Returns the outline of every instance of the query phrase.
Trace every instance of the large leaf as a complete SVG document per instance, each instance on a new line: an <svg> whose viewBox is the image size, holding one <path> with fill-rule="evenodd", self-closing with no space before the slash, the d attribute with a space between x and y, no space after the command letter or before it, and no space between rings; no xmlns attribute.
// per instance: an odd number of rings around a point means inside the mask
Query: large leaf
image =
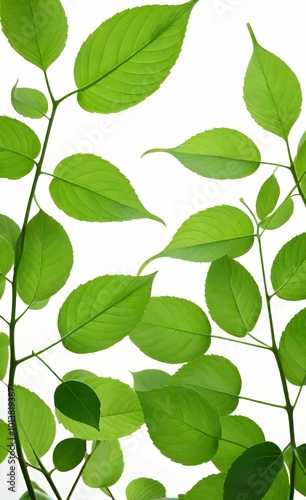
<svg viewBox="0 0 306 500"><path fill-rule="evenodd" d="M184 500L222 500L223 496L223 488L225 476L224 474L216 474L205 477L201 480L188 491L184 497Z"/></svg>
<svg viewBox="0 0 306 500"><path fill-rule="evenodd" d="M236 179L245 177L252 174L258 169L261 158L260 152L254 142L242 133L235 130L224 128L218 128L195 135L184 143L172 149L155 149L151 150L146 153L159 152L165 152L171 154L176 158L186 167L192 171L204 177L219 179Z"/></svg>
<svg viewBox="0 0 306 500"><path fill-rule="evenodd" d="M271 270L271 282L277 296L286 300L299 300L306 299L306 233L303 233L295 237L283 246L275 258Z"/></svg>
<svg viewBox="0 0 306 500"><path fill-rule="evenodd" d="M95 488L109 487L116 483L120 478L122 474L124 466L122 451L118 440L104 441L97 441L82 473L82 478L85 484L90 487Z"/></svg>
<svg viewBox="0 0 306 500"><path fill-rule="evenodd" d="M65 348L75 353L88 353L106 349L120 341L134 329L140 321L149 300L153 280L155 274L143 277L136 277L120 275L99 277L80 286L70 294L64 303L59 313L58 326Z"/></svg>
<svg viewBox="0 0 306 500"><path fill-rule="evenodd" d="M38 156L41 147L39 139L33 131L25 124L17 120L3 116L0 119L0 178L18 179L28 174L32 169L34 165L34 159Z"/></svg>
<svg viewBox="0 0 306 500"><path fill-rule="evenodd" d="M126 10L107 20L92 33L82 46L76 60L74 74L76 84L79 90L78 95L78 101L82 108L90 112L113 113L126 109L140 102L157 90L168 75L180 53L190 13L197 0L177 6L160 5L144 6Z"/></svg>
<svg viewBox="0 0 306 500"><path fill-rule="evenodd" d="M288 198L276 209L274 213L268 216L258 224L264 229L273 230L277 229L286 223L291 217L293 213L294 209L294 204L292 198Z"/></svg>
<svg viewBox="0 0 306 500"><path fill-rule="evenodd" d="M265 129L287 140L290 130L301 112L302 97L300 85L295 75L289 67L279 58L259 45L249 25L249 27L254 47L254 51L247 70L245 78L244 91L244 99L249 112L257 123Z"/></svg>
<svg viewBox="0 0 306 500"><path fill-rule="evenodd" d="M142 320L130 336L133 343L144 353L154 359L168 363L180 363L189 361L205 353L208 349L210 345L210 339L211 327L204 311L197 305L187 300L174 297L154 297L150 299Z"/></svg>
<svg viewBox="0 0 306 500"><path fill-rule="evenodd" d="M66 16L63 8L59 0L49 0L46 2L39 0L15 0L12 2L9 0L1 0L1 13L2 29L12 47L23 57L27 60L45 71L58 57L64 48L66 43L68 29Z"/></svg>
<svg viewBox="0 0 306 500"><path fill-rule="evenodd" d="M233 412L236 408L239 401L238 396L240 393L242 383L240 375L236 367L227 359L223 357L215 355L206 355L188 363L178 370L170 379L169 385L177 385L181 386L192 387L205 397L220 415L227 415Z"/></svg>
<svg viewBox="0 0 306 500"><path fill-rule="evenodd" d="M9 452L10 446L12 443L14 449L14 434L10 435L10 431L7 423L2 420L0 420L0 463L2 463L6 458Z"/></svg>
<svg viewBox="0 0 306 500"><path fill-rule="evenodd" d="M165 387L160 389L138 393L140 399L149 433L154 444L162 453L173 461L186 465L195 465L210 461L218 450L218 439L222 433L217 412L203 396L192 389L183 387Z"/></svg>
<svg viewBox="0 0 306 500"><path fill-rule="evenodd" d="M276 205L279 198L280 192L280 187L275 175L271 175L263 184L261 187L256 200L256 211L258 216L261 220L268 216L274 209Z"/></svg>
<svg viewBox="0 0 306 500"><path fill-rule="evenodd" d="M77 154L64 159L56 168L54 172L55 177L50 184L50 193L55 204L69 216L82 221L95 222L124 221L135 219L148 218L162 222L159 218L150 213L144 208L129 181L115 166L97 156L90 154Z"/></svg>
<svg viewBox="0 0 306 500"><path fill-rule="evenodd" d="M61 384L56 389L54 396L55 407L66 416L78 422L84 423L98 430L99 430L101 403L98 397L92 388L82 382L71 380Z"/></svg>
<svg viewBox="0 0 306 500"><path fill-rule="evenodd" d="M159 498L164 498L166 495L166 490L164 486L158 481L153 479L142 477L143 478L138 478L130 482L126 489L126 494L127 500L153 500Z"/></svg>
<svg viewBox="0 0 306 500"><path fill-rule="evenodd" d="M80 382L84 382L86 379L97 376L95 374L89 371L80 369L75 369L77 370L73 370L64 375L62 378L63 381L66 382L70 380L75 380Z"/></svg>
<svg viewBox="0 0 306 500"><path fill-rule="evenodd" d="M280 342L279 347L279 353L281 361L282 366L287 380L294 385L300 386L306 384L306 372L297 362L294 358L294 354L291 354L288 350L286 346L286 337L283 332Z"/></svg>
<svg viewBox="0 0 306 500"><path fill-rule="evenodd" d="M275 443L265 442L256 445L246 450L243 454L238 457L229 470L224 483L224 500L231 500L236 497L247 500L259 500L263 499L281 470L283 465L283 457L282 452Z"/></svg>
<svg viewBox="0 0 306 500"><path fill-rule="evenodd" d="M56 469L62 472L65 472L74 469L83 459L85 455L86 451L86 441L79 439L72 438L68 438L58 443L54 450L53 455L53 462Z"/></svg>
<svg viewBox="0 0 306 500"><path fill-rule="evenodd" d="M1 332L0 335L0 380L3 380L6 374L8 364L9 356L9 337L5 334Z"/></svg>
<svg viewBox="0 0 306 500"><path fill-rule="evenodd" d="M295 479L295 489L303 495L305 496L306 494L306 476L298 461L297 462L296 466ZM306 444L302 444L304 445L301 445L296 448L296 452L304 469L306 469Z"/></svg>
<svg viewBox="0 0 306 500"><path fill-rule="evenodd" d="M168 385L171 375L163 371L159 370L152 369L148 369L138 372L132 372L133 377L134 381L134 390L139 391L145 391L163 387Z"/></svg>
<svg viewBox="0 0 306 500"><path fill-rule="evenodd" d="M69 238L62 226L52 218L43 212L41 210L36 216L32 218L27 227L23 252L18 272L18 293L22 300L27 304L42 301L49 298L60 290L66 282L69 276L73 262L73 251Z"/></svg>
<svg viewBox="0 0 306 500"><path fill-rule="evenodd" d="M101 403L101 412L99 425L100 431L98 431L92 427L82 423L74 421L61 413L60 411L56 410L56 414L59 422L76 437L81 439L102 441L114 439L131 434L137 430L143 423L143 415L140 403L138 398L134 391L127 385L117 380L109 378L92 377L83 381L95 391Z"/></svg>
<svg viewBox="0 0 306 500"><path fill-rule="evenodd" d="M299 385L303 384L306 373L306 309L302 309L299 313L295 315L287 325L282 335L279 350L280 357L283 364L284 371L287 379L294 384Z"/></svg>
<svg viewBox="0 0 306 500"><path fill-rule="evenodd" d="M39 119L47 115L48 109L48 102L45 96L41 91L34 89L17 87L18 81L13 88L11 94L11 98L12 104L16 112L23 116L28 117L34 119Z"/></svg>

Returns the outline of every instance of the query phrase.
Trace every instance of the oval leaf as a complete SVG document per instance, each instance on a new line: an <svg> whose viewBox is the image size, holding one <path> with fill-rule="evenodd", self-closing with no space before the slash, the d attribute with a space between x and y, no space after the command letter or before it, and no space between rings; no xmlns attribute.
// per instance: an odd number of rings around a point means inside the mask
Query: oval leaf
<svg viewBox="0 0 306 500"><path fill-rule="evenodd" d="M8 273L12 266L14 262L14 253L11 246L9 242L1 236L0 237L0 270L1 274L5 275Z"/></svg>
<svg viewBox="0 0 306 500"><path fill-rule="evenodd" d="M165 372L160 370L150 369L132 373L134 381L134 391L145 391L159 388L163 387L167 385L171 377L171 375Z"/></svg>
<svg viewBox="0 0 306 500"><path fill-rule="evenodd" d="M80 369L76 369L71 371L66 374L62 378L63 381L66 382L70 380L75 380L80 382L84 382L86 379L97 376L95 374L89 371Z"/></svg>
<svg viewBox="0 0 306 500"><path fill-rule="evenodd" d="M294 204L292 198L288 198L277 208L275 212L261 221L259 225L264 229L273 230L277 229L286 223L291 217L293 213L294 209Z"/></svg>
<svg viewBox="0 0 306 500"><path fill-rule="evenodd" d="M5 334L1 332L0 335L0 380L3 380L6 374L8 364L9 356L9 337Z"/></svg>
<svg viewBox="0 0 306 500"><path fill-rule="evenodd" d="M153 479L147 478L139 478L130 482L126 489L126 494L127 500L153 500L158 498L162 498L166 497L166 490L164 486L158 481Z"/></svg>
<svg viewBox="0 0 306 500"><path fill-rule="evenodd" d="M306 476L300 465L298 461L297 461L296 465L295 480L295 489L300 493L305 496L306 494ZM306 466L306 444L302 444L304 445L301 445L296 448L296 452L305 470Z"/></svg>
<svg viewBox="0 0 306 500"><path fill-rule="evenodd" d="M98 430L99 430L99 426L101 405L100 400L92 388L81 382L72 380L63 383L59 386L57 388L54 394L55 407L62 413L72 419L86 424Z"/></svg>
<svg viewBox="0 0 306 500"><path fill-rule="evenodd" d="M300 184L300 187L305 196L306 192L306 178L305 174L306 170L306 132L305 132L302 137L299 145L298 150L296 157L294 161L294 167L297 177L300 181L301 178Z"/></svg>
<svg viewBox="0 0 306 500"><path fill-rule="evenodd" d="M223 497L223 488L225 476L224 474L215 474L206 477L201 480L186 493L183 500L221 500Z"/></svg>
<svg viewBox="0 0 306 500"><path fill-rule="evenodd" d="M264 497L264 500L288 500L289 494L289 488L290 490L288 474L285 466L283 465L282 469L278 474L272 485Z"/></svg>
<svg viewBox="0 0 306 500"><path fill-rule="evenodd" d="M82 478L85 484L90 487L95 488L109 487L116 483L120 478L123 472L124 465L122 451L118 440L112 440L103 442L101 441L96 442L92 452L88 460L82 473Z"/></svg>
<svg viewBox="0 0 306 500"><path fill-rule="evenodd" d="M14 443L14 434L12 430L12 434L11 436L10 430L7 423L0 419L0 463L2 463L6 458L9 452L9 450L10 444Z"/></svg>
<svg viewBox="0 0 306 500"><path fill-rule="evenodd" d="M73 469L79 465L83 459L85 455L86 451L86 441L79 439L72 438L68 438L58 443L53 453L53 462L56 469L62 472L65 472Z"/></svg>
<svg viewBox="0 0 306 500"><path fill-rule="evenodd" d="M282 335L279 350L280 357L283 364L285 374L287 379L294 384L299 385L303 385L306 373L306 309L302 309L297 315L295 315L287 325ZM298 369L296 371L296 365L298 365ZM293 359L295 363L291 363Z"/></svg>
<svg viewBox="0 0 306 500"><path fill-rule="evenodd" d="M20 235L20 229L16 222L11 219L5 215L0 215L0 235L9 242L9 243L14 251L15 250L18 239Z"/></svg>
<svg viewBox="0 0 306 500"><path fill-rule="evenodd" d="M261 187L256 200L256 211L259 218L261 220L268 216L274 209L276 205L280 195L280 187L275 175L271 175L263 184Z"/></svg>
<svg viewBox="0 0 306 500"><path fill-rule="evenodd" d="M40 91L35 89L25 88L17 88L18 81L13 88L11 94L11 98L12 104L16 112L25 117L35 119L39 119L46 116L48 109L48 102L44 94Z"/></svg>

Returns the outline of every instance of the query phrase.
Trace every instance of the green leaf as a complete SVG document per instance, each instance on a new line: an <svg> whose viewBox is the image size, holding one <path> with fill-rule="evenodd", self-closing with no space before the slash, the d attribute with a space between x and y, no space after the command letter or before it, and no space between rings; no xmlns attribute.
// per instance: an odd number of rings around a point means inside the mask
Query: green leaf
<svg viewBox="0 0 306 500"><path fill-rule="evenodd" d="M294 209L294 204L292 198L288 198L277 208L275 212L261 221L259 225L264 229L273 230L277 229L286 223L291 217L293 213Z"/></svg>
<svg viewBox="0 0 306 500"><path fill-rule="evenodd" d="M11 92L11 98L12 104L16 112L25 117L35 119L39 119L46 116L48 109L48 102L44 94L40 91L35 89L27 88L17 88L18 80Z"/></svg>
<svg viewBox="0 0 306 500"><path fill-rule="evenodd" d="M3 380L6 374L8 364L9 356L9 337L5 334L1 332L0 335L0 380Z"/></svg>
<svg viewBox="0 0 306 500"><path fill-rule="evenodd" d="M22 300L27 304L43 301L55 294L63 287L69 276L73 262L73 251L69 238L62 226L52 218L45 213L41 211L31 219L27 227L23 252L18 273L18 293Z"/></svg>
<svg viewBox="0 0 306 500"><path fill-rule="evenodd" d="M306 494L306 476L300 465L298 461L297 461L296 465L295 480L295 489L300 493L305 496ZM304 468L306 469L306 445L304 444L302 445L301 445L296 448L296 452Z"/></svg>
<svg viewBox="0 0 306 500"><path fill-rule="evenodd" d="M224 474L215 474L206 477L201 480L186 493L183 500L222 500L223 496L223 488L225 476Z"/></svg>
<svg viewBox="0 0 306 500"><path fill-rule="evenodd" d="M21 232L19 226L11 219L5 215L0 215L0 235L9 242L9 243L14 251L15 250L17 242Z"/></svg>
<svg viewBox="0 0 306 500"><path fill-rule="evenodd" d="M5 116L0 116L0 178L18 179L28 174L32 169L34 165L34 160L39 154L41 146L38 138L31 128L19 121Z"/></svg>
<svg viewBox="0 0 306 500"><path fill-rule="evenodd" d="M288 500L289 494L289 480L286 468L284 465L280 471L277 476L272 485L264 497L264 500Z"/></svg>
<svg viewBox="0 0 306 500"><path fill-rule="evenodd" d="M77 422L63 415L60 411L56 410L56 414L59 422L63 424L66 429L73 433L75 437L88 440L97 440L102 441L114 439L131 434L137 430L143 423L143 415L140 403L138 398L134 391L127 385L119 381L109 378L93 377L85 380L86 384L94 390L98 397L101 403L101 412L99 426L100 432L84 423Z"/></svg>
<svg viewBox="0 0 306 500"><path fill-rule="evenodd" d="M306 299L306 233L303 233L295 237L285 244L276 256L273 263L271 271L271 282L276 295L282 299L295 301L298 300Z"/></svg>
<svg viewBox="0 0 306 500"><path fill-rule="evenodd" d="M86 379L97 376L95 374L89 371L80 369L76 369L78 370L73 370L69 372L63 377L62 378L64 382L70 381L71 380L75 380L80 382L84 382Z"/></svg>
<svg viewBox="0 0 306 500"><path fill-rule="evenodd" d="M58 443L54 450L53 455L53 462L56 469L62 472L65 472L73 469L79 465L83 459L85 455L86 451L86 441L79 439L72 438L68 438Z"/></svg>
<svg viewBox="0 0 306 500"><path fill-rule="evenodd" d="M208 271L205 288L205 292L206 302L212 319L225 331L237 337L243 337L255 327L261 312L262 306L262 300L259 289L254 279L248 271L239 263L227 257L224 257L212 263Z"/></svg>
<svg viewBox="0 0 306 500"><path fill-rule="evenodd" d="M261 187L256 200L256 211L259 218L261 220L268 216L275 208L280 195L280 187L275 175L271 175L263 184Z"/></svg>
<svg viewBox="0 0 306 500"><path fill-rule="evenodd" d="M40 489L34 488L34 491L36 500L54 500L49 495ZM19 500L31 500L30 494L27 490L20 498Z"/></svg>
<svg viewBox="0 0 306 500"><path fill-rule="evenodd" d="M75 353L89 353L109 348L131 333L141 319L149 300L152 284L155 274L142 277L136 277L120 275L99 277L80 286L70 294L64 303L59 313L58 326L65 348Z"/></svg>
<svg viewBox="0 0 306 500"><path fill-rule="evenodd" d="M1 0L1 7L2 29L12 47L25 59L37 66L44 71L58 58L65 46L67 37L68 29L66 16L63 8L59 0L50 0L46 3L39 0L15 0L12 2L9 0Z"/></svg>
<svg viewBox="0 0 306 500"><path fill-rule="evenodd" d="M224 483L224 500L231 500L234 498L238 498L250 500L259 500L263 499L281 470L283 465L283 457L282 452L275 443L265 442L256 445L246 450L243 454L238 457L229 470Z"/></svg>
<svg viewBox="0 0 306 500"><path fill-rule="evenodd" d="M210 338L211 328L206 315L200 307L193 303L184 299L173 297L153 297L150 300L143 316L142 320L136 328L130 335L132 342L143 352L147 355L156 360L168 363L181 363L192 360L206 352L210 345Z"/></svg>
<svg viewBox="0 0 306 500"><path fill-rule="evenodd" d="M121 12L106 21L93 32L83 44L76 59L74 73L76 84L79 90L78 95L78 101L81 107L89 112L112 113L126 109L142 101L157 90L169 74L180 53L190 13L196 2L194 0L188 3L180 5L154 5L138 7Z"/></svg>
<svg viewBox="0 0 306 500"><path fill-rule="evenodd" d="M306 132L305 132L301 139L296 157L294 161L294 167L297 177L300 181L301 178L300 185L301 189L304 195L306 194L306 178L305 174L306 170Z"/></svg>
<svg viewBox="0 0 306 500"><path fill-rule="evenodd" d="M52 445L54 440L56 431L54 418L50 409L42 399L34 393L25 388L20 386L15 386L16 404L16 416L21 443L30 463L36 466L37 462L35 456L32 450L32 447L39 458L46 454Z"/></svg>
<svg viewBox="0 0 306 500"><path fill-rule="evenodd" d="M218 439L222 433L217 412L203 396L192 389L184 387L165 387L160 389L138 393L140 399L149 433L154 444L162 453L173 461L186 465L197 465L211 460L218 450Z"/></svg>
<svg viewBox="0 0 306 500"><path fill-rule="evenodd" d="M134 391L145 391L160 388L168 385L171 375L163 371L154 369L149 369L141 371L132 373L134 381Z"/></svg>
<svg viewBox="0 0 306 500"><path fill-rule="evenodd" d="M0 237L0 271L4 276L8 273L12 266L14 262L14 252L9 242L1 236Z"/></svg>
<svg viewBox="0 0 306 500"><path fill-rule="evenodd" d="M82 474L82 479L87 486L94 488L109 487L116 483L120 478L123 472L124 466L123 457L119 442L118 440L105 441L107 442L98 441L95 445L88 461Z"/></svg>
<svg viewBox="0 0 306 500"><path fill-rule="evenodd" d="M6 282L5 278L4 278L0 276L0 299L1 299L5 291L6 286Z"/></svg>
<svg viewBox="0 0 306 500"><path fill-rule="evenodd" d="M224 128L216 128L196 135L177 147L170 149L154 149L144 153L162 152L169 153L180 161L185 167L198 174L204 177L219 179L236 179L245 177L254 173L259 168L261 157L260 152L254 142L242 133L235 130Z"/></svg>
<svg viewBox="0 0 306 500"><path fill-rule="evenodd" d="M129 181L115 166L97 156L90 154L77 154L64 159L56 168L54 172L55 177L50 183L50 193L55 204L69 216L82 221L95 222L128 221L126 220L149 218L161 222L159 218L149 212L144 208Z"/></svg>
<svg viewBox="0 0 306 500"><path fill-rule="evenodd" d="M92 388L81 382L72 380L60 384L56 389L54 396L55 407L66 416L72 419L86 424L98 430L99 430L99 425L101 405L100 400Z"/></svg>
<svg viewBox="0 0 306 500"><path fill-rule="evenodd" d="M166 490L164 486L158 481L153 479L143 477L134 480L130 482L126 489L126 494L127 500L154 500L158 498L164 498L166 495Z"/></svg>
<svg viewBox="0 0 306 500"><path fill-rule="evenodd" d="M248 25L249 30L253 41L254 51L246 73L244 87L244 97L247 108L251 115L257 123L265 129L277 135L286 140L292 127L296 121L301 111L302 97L300 85L296 76L288 66L279 58L259 45L254 35L250 26Z"/></svg>
<svg viewBox="0 0 306 500"><path fill-rule="evenodd" d="M302 385L306 374L306 309L302 309L299 313L295 315L287 325L283 333L281 338L279 352L286 377L291 383L298 385ZM298 371L294 368L298 365ZM294 363L291 362L293 358ZM299 382L299 384L295 383Z"/></svg>
<svg viewBox="0 0 306 500"><path fill-rule="evenodd" d="M34 310L40 310L47 306L49 302L49 299L46 299L42 301L33 302L33 303L29 305L29 309Z"/></svg>
<svg viewBox="0 0 306 500"><path fill-rule="evenodd" d="M180 386L191 387L204 396L217 411L221 415L227 415L233 412L236 408L239 402L238 395L240 394L242 382L238 369L227 359L223 357L215 355L206 355L188 363L178 370L171 378L168 385L176 385Z"/></svg>
<svg viewBox="0 0 306 500"><path fill-rule="evenodd" d="M222 472L226 472L232 464L243 452L244 448L248 448L265 441L265 437L260 427L252 420L243 416L238 416L229 416L221 417L220 421L222 432L222 438L243 445L240 446L221 440L219 444L219 448L213 460L214 465Z"/></svg>
<svg viewBox="0 0 306 500"><path fill-rule="evenodd" d="M10 433L9 428L7 423L0 419L0 463L2 463L6 458L9 452L9 448L10 444L14 442L14 434L13 437Z"/></svg>
<svg viewBox="0 0 306 500"><path fill-rule="evenodd" d="M288 381L294 385L300 386L306 384L306 372L297 362L294 358L289 352L286 345L286 337L283 332L280 342L279 347L279 353L281 361L285 376Z"/></svg>

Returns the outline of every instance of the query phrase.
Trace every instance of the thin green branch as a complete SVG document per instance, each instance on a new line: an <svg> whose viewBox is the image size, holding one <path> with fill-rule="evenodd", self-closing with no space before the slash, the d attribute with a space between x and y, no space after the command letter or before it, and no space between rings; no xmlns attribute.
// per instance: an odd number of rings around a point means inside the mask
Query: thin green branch
<svg viewBox="0 0 306 500"><path fill-rule="evenodd" d="M295 409L299 400L300 397L303 389L305 385L306 381L306 374L305 374L303 382L299 389L296 399L293 405L293 409Z"/></svg>
<svg viewBox="0 0 306 500"><path fill-rule="evenodd" d="M10 322L3 317L4 316L0 315L0 319L1 319L9 326L10 326Z"/></svg>
<svg viewBox="0 0 306 500"><path fill-rule="evenodd" d="M295 450L293 450L293 452L301 469L305 476L306 476L306 470L299 456L297 451Z"/></svg>
<svg viewBox="0 0 306 500"><path fill-rule="evenodd" d="M82 476L82 474L86 466L91 455L86 454L85 460L83 466L82 466L76 479L72 486L72 487L68 495L66 500L70 500L72 497L72 495L76 488L78 483Z"/></svg>
<svg viewBox="0 0 306 500"><path fill-rule="evenodd" d="M41 361L49 370L60 382L63 382L62 378L58 376L54 370L37 354L35 354L35 357ZM34 356L34 353L33 354Z"/></svg>
<svg viewBox="0 0 306 500"><path fill-rule="evenodd" d="M264 346L264 348L271 350L271 346L270 346L264 342L254 336L249 333L248 332L248 336L252 338L254 340L261 344L262 344L262 346L258 346L256 347L260 347Z"/></svg>
<svg viewBox="0 0 306 500"><path fill-rule="evenodd" d="M301 179L299 179L296 173L293 158L291 152L289 143L288 138L286 141L285 139L288 154L290 163L290 169L293 177L300 196L306 208L306 198L301 187L300 183L302 179L302 176ZM304 171L304 173L303 176L305 173Z"/></svg>

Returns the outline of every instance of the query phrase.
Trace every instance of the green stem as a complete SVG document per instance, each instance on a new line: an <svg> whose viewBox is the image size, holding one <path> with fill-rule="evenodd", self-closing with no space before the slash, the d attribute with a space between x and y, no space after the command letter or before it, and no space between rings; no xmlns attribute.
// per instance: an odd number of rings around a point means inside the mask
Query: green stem
<svg viewBox="0 0 306 500"><path fill-rule="evenodd" d="M111 499L114 500L115 500L114 496L112 494L111 490L108 488L105 489L107 490L109 494Z"/></svg>
<svg viewBox="0 0 306 500"><path fill-rule="evenodd" d="M295 401L293 405L293 408L294 410L298 402L301 395L301 394L306 382L306 374L303 381L303 382L300 387Z"/></svg>
<svg viewBox="0 0 306 500"><path fill-rule="evenodd" d="M41 361L41 363L43 363L56 378L62 383L63 383L63 381L49 365L37 354L35 354L35 357Z"/></svg>
<svg viewBox="0 0 306 500"><path fill-rule="evenodd" d="M298 177L296 173L293 159L291 154L290 147L288 140L289 139L285 140L288 154L290 163L290 170L294 179L296 186L306 208L306 199L305 195L302 190L300 184L301 179L298 179Z"/></svg>
<svg viewBox="0 0 306 500"><path fill-rule="evenodd" d="M81 478L83 472L86 466L91 455L87 455L85 459L84 463L74 483L73 484L71 489L68 495L66 500L70 500L74 491L77 486L78 483Z"/></svg>

